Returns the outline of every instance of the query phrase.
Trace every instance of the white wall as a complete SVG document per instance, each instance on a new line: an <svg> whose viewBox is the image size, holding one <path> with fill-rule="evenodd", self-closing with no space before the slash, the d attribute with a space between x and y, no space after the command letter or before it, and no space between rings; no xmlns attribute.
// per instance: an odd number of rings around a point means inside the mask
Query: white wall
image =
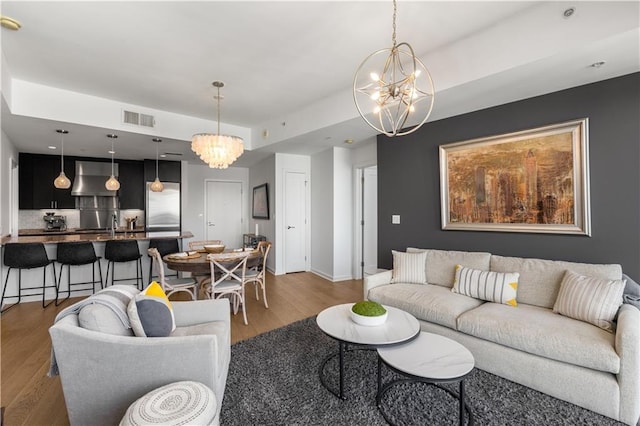
<svg viewBox="0 0 640 426"><path fill-rule="evenodd" d="M206 235L205 228L205 180L238 181L242 182L243 194L243 205L242 209L243 213L243 233L249 232L250 205L249 174L249 169L243 168L230 167L224 170L210 168L206 165L192 165L183 160L182 165L182 229L186 231L191 231L194 235L194 240L198 240L205 239Z"/></svg>
<svg viewBox="0 0 640 426"><path fill-rule="evenodd" d="M334 267L333 260L334 213L333 186L333 153L332 148L311 156L311 171L314 182L311 191L311 218L313 225L311 229L311 271L327 279L332 280Z"/></svg>
<svg viewBox="0 0 640 426"><path fill-rule="evenodd" d="M276 236L274 215L275 209L275 180L275 154L265 159L259 163L251 167L249 171L249 185L248 189L250 202L251 203L253 188L264 183L268 183L268 192L270 219L255 219L251 218L252 212L252 207L250 203L249 208L249 222L248 233L255 233L255 226L257 223L259 234L264 236L273 243L270 253L267 259L267 268L271 271L275 271L275 260L276 256L275 251L275 234Z"/></svg>
<svg viewBox="0 0 640 426"><path fill-rule="evenodd" d="M313 227L309 215L311 202L309 194L313 185L311 181L311 162L309 156L286 154L282 154L276 153L275 158L275 209L273 218L275 221L275 273L277 275L285 273L284 248L284 224L283 222L285 206L284 202L285 186L285 172L294 172L305 173L308 178L309 185L307 186L306 207L307 216L306 237L306 245L307 263L306 270L309 270L310 260L310 248L311 238L309 230Z"/></svg>
<svg viewBox="0 0 640 426"><path fill-rule="evenodd" d="M12 162L17 164L18 160L18 153L7 135L1 131L0 138L0 228L0 236L9 235L12 231L11 221L13 220L15 227L17 224L17 212L18 214L17 196L14 197L15 203L13 206L13 215L10 210L12 193L10 185L11 185Z"/></svg>
<svg viewBox="0 0 640 426"><path fill-rule="evenodd" d="M334 204L333 208L334 226L333 256L334 260L333 275L333 281L339 281L352 279L353 235L353 183L351 157L352 150L338 147L333 149L333 194Z"/></svg>
<svg viewBox="0 0 640 426"><path fill-rule="evenodd" d="M353 211L354 203L353 199L352 156L353 150L335 147L314 155L311 160L314 184L311 193L311 208L313 224L311 231L311 271L333 282L352 279L353 247Z"/></svg>

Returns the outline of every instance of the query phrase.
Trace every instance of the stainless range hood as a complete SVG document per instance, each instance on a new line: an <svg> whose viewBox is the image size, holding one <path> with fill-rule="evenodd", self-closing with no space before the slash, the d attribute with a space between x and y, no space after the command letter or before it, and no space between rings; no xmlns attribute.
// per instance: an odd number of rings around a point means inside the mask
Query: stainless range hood
<svg viewBox="0 0 640 426"><path fill-rule="evenodd" d="M105 183L110 177L112 168L112 164L107 162L76 161L76 173L71 194L73 196L108 196L113 197L117 195L117 191L110 191L105 188ZM118 178L118 165L114 163L114 175Z"/></svg>

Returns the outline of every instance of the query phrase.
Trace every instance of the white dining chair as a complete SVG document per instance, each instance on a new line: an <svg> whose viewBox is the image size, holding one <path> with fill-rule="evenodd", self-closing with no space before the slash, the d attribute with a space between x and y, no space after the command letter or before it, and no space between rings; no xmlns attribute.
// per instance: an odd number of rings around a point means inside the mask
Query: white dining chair
<svg viewBox="0 0 640 426"><path fill-rule="evenodd" d="M236 315L241 305L243 314L244 324L248 326L246 311L244 283L245 279L247 260L251 252L238 252L232 253L209 254L207 257L210 263L211 275L211 280L205 284L203 291L209 298L218 299L224 296L230 296L234 314Z"/></svg>
<svg viewBox="0 0 640 426"><path fill-rule="evenodd" d="M156 274L161 285L167 296L168 297L177 292L188 292L192 300L197 300L198 288L198 283L193 277L189 278L165 278L164 263L160 254L157 248L149 248L148 253L152 260Z"/></svg>
<svg viewBox="0 0 640 426"><path fill-rule="evenodd" d="M266 295L266 267L267 257L271 247L272 243L267 241L260 241L258 244L257 249L260 253L260 257L252 266L248 267L245 274L244 283L247 284L253 284L255 288L256 300L259 300L258 288L260 287L262 291L265 308L268 308L268 305Z"/></svg>

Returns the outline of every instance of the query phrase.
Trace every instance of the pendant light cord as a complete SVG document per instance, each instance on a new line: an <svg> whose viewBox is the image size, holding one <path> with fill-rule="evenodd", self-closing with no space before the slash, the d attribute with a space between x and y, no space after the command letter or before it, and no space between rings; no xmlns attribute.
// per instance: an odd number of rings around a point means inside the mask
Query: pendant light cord
<svg viewBox="0 0 640 426"><path fill-rule="evenodd" d="M159 142L156 142L156 179L158 179L158 160L159 146L158 148Z"/></svg>
<svg viewBox="0 0 640 426"><path fill-rule="evenodd" d="M393 0L393 17L392 30L393 28L392 37L392 47L396 47L396 27L397 9L397 5L396 0Z"/></svg>
<svg viewBox="0 0 640 426"><path fill-rule="evenodd" d="M219 137L220 135L220 88L218 85L217 90L217 133Z"/></svg>
<svg viewBox="0 0 640 426"><path fill-rule="evenodd" d="M64 133L61 133L61 172L64 173Z"/></svg>

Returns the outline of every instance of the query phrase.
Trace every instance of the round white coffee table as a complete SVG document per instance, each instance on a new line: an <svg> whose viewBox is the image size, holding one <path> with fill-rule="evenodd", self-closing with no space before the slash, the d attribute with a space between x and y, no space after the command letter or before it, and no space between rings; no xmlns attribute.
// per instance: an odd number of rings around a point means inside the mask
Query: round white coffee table
<svg viewBox="0 0 640 426"><path fill-rule="evenodd" d="M333 353L326 357L320 367L319 373L321 382L325 388L341 399L345 399L344 390L344 354L348 344L366 349L373 349L389 345L405 342L414 338L419 334L420 330L419 322L413 315L393 307L384 306L388 313L388 317L384 324L377 326L363 326L355 323L351 318L351 309L353 302L330 307L319 313L316 320L319 327L324 333L338 341L339 348L337 353ZM339 392L332 390L325 380L324 370L328 362L335 356L339 356Z"/></svg>
<svg viewBox="0 0 640 426"><path fill-rule="evenodd" d="M376 399L378 407L388 423L393 424L382 408L381 402L384 395L390 388L399 383L410 382L420 382L434 385L459 399L459 424L464 425L464 411L467 411L469 418L469 424L473 424L473 417L464 399L464 378L472 372L475 363L474 358L470 351L461 344L446 337L431 333L420 332L418 337L410 342L391 347L378 347L378 391ZM382 387L381 370L383 364L405 378L393 380ZM438 386L438 383L455 383L459 383L459 391L458 395L446 388Z"/></svg>

